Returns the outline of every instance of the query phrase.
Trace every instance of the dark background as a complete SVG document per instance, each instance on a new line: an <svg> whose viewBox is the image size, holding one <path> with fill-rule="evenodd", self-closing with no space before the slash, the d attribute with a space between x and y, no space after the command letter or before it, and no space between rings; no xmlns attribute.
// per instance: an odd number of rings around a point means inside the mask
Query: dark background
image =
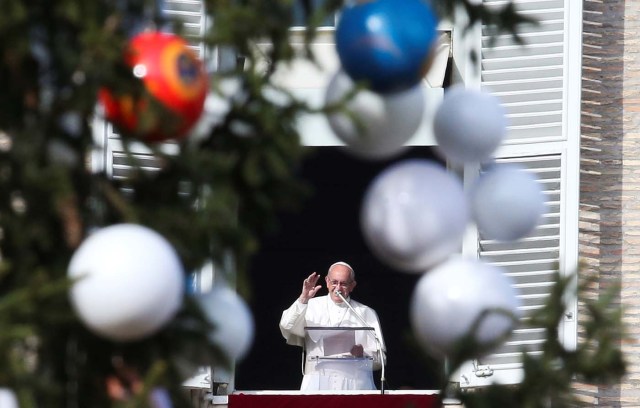
<svg viewBox="0 0 640 408"><path fill-rule="evenodd" d="M358 284L353 294L353 298L375 309L378 313L387 350L386 389L437 389L436 377L437 365L413 344L408 315L410 298L418 276L397 271L379 261L368 249L360 233L359 218L361 200L367 187L376 175L393 162L414 157L436 159L430 147L414 147L402 155L391 160L374 162L357 159L338 147L314 148L300 170L300 176L310 184L314 191L298 212L281 214L278 231L264 238L260 252L253 258L249 273L252 293L249 303L255 318L256 334L253 346L249 354L236 368L236 390L299 390L301 379L301 348L285 344L278 325L282 312L299 296L303 279L314 271L320 274L323 287L318 295L327 294L324 280L328 267L335 261L345 261L354 268ZM375 372L374 377L379 388L380 372Z"/></svg>

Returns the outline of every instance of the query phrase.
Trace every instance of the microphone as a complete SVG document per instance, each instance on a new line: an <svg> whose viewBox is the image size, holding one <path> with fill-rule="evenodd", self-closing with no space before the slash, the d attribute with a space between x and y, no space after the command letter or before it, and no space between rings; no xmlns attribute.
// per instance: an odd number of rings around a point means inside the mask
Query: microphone
<svg viewBox="0 0 640 408"><path fill-rule="evenodd" d="M377 335L374 330L373 337L377 344L379 357L381 365L381 394L384 394L385 390L385 363L383 354L382 349L382 345ZM348 307L353 314L359 319L364 326L367 326L367 323L362 316L356 312L356 311L344 297L341 290L337 289L334 292Z"/></svg>

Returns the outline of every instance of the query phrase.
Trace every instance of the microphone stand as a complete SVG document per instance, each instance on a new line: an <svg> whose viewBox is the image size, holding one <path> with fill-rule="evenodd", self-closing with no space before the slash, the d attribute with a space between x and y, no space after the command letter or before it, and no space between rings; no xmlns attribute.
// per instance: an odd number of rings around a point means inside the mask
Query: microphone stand
<svg viewBox="0 0 640 408"><path fill-rule="evenodd" d="M374 336L374 340L376 341L379 356L381 364L381 394L384 394L385 390L385 362L382 349L382 345L380 340L375 332L375 327L373 332ZM364 326L368 326L368 324L363 317L359 315L356 311L344 297L340 291L336 290L334 293L338 295L341 299L348 307L353 314L357 317Z"/></svg>

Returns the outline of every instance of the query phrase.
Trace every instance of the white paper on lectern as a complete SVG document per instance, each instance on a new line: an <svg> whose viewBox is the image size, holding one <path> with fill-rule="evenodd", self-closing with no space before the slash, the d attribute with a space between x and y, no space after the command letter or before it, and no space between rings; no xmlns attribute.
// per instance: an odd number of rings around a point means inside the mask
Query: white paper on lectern
<svg viewBox="0 0 640 408"><path fill-rule="evenodd" d="M364 346L366 350L373 352L377 352L377 345L375 341L375 336L374 329L370 327L305 327L305 334L306 351L309 356L351 356L351 352L354 345L359 344Z"/></svg>
<svg viewBox="0 0 640 408"><path fill-rule="evenodd" d="M336 331L336 332L324 337L323 342L324 356L330 356L346 354L350 354L352 349L355 345L355 331Z"/></svg>

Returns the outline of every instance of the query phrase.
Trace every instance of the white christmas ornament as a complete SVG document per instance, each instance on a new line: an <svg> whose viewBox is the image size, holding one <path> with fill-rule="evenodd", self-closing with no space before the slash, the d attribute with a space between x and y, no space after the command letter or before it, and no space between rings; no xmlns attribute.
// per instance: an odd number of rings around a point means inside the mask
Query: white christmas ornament
<svg viewBox="0 0 640 408"><path fill-rule="evenodd" d="M454 164L460 165L466 163L481 163L489 160L506 135L506 123L505 112L497 98L487 93L470 89L466 89L461 84L449 88L434 117L434 135L437 142L437 150L448 160Z"/></svg>
<svg viewBox="0 0 640 408"><path fill-rule="evenodd" d="M250 348L253 341L254 333L254 321L250 310L242 298L234 291L229 288L222 286L212 288L210 292L200 295L196 298L201 307L209 320L215 327L210 337L211 341L221 347L221 348L230 359L238 360L243 358Z"/></svg>
<svg viewBox="0 0 640 408"><path fill-rule="evenodd" d="M119 224L100 229L85 240L73 255L68 270L69 277L78 280L71 289L70 296L73 307L86 326L97 334L115 341L131 341L141 339L154 333L167 323L174 315L182 303L184 288L184 276L181 263L173 247L158 233L148 228L133 224Z"/></svg>
<svg viewBox="0 0 640 408"><path fill-rule="evenodd" d="M374 179L366 192L361 210L361 227L365 240L376 255L384 262L406 272L421 273L443 260L459 248L469 218L467 205L460 181L435 162L425 160L414 159L403 161L390 166Z"/></svg>
<svg viewBox="0 0 640 408"><path fill-rule="evenodd" d="M0 388L0 408L19 408L18 400L14 392L7 388Z"/></svg>
<svg viewBox="0 0 640 408"><path fill-rule="evenodd" d="M497 267L489 265L480 261L453 257L422 276L415 287L410 306L410 320L415 335L426 350L436 357L448 357L455 351L456 344L466 335L472 335L479 347L478 355L488 352L510 333L514 325L514 318L518 317L519 300L509 278Z"/></svg>
<svg viewBox="0 0 640 408"><path fill-rule="evenodd" d="M338 138L342 140L348 147L350 152L359 157L373 160L389 158L400 153L404 148L405 143L412 137L420 125L423 117L425 106L425 96L421 84L406 91L384 95L367 90L360 90L346 105L347 110L353 114L355 119L341 112L327 115L330 126ZM338 71L332 78L326 90L325 103L332 104L338 102L354 90L354 83L344 72Z"/></svg>
<svg viewBox="0 0 640 408"><path fill-rule="evenodd" d="M505 241L520 239L530 233L538 224L545 210L544 196L540 185L535 178L532 173L526 171L520 166L513 164L499 164L491 166L488 171L480 176L476 181L470 192L470 201L472 216L483 238Z"/></svg>

